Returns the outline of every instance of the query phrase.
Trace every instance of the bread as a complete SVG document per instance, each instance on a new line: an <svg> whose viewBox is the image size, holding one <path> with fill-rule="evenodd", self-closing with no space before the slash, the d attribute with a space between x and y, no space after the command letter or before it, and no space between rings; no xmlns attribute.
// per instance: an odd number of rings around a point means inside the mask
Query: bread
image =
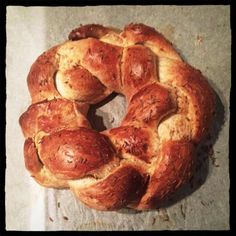
<svg viewBox="0 0 236 236"><path fill-rule="evenodd" d="M70 33L68 40L46 51L33 63L27 78L28 87L33 102L26 111L19 117L19 122L26 140L24 146L24 155L25 165L33 178L40 184L46 187L71 189L77 198L88 206L100 210L115 210L126 207L142 210L155 209L174 192L190 179L193 173L197 147L208 131L213 118L215 103L214 93L202 73L185 62L167 39L153 28L142 24L135 24L131 23L120 32L115 29L93 24L81 26ZM90 104L96 104L113 92L123 94L127 100L128 106L126 114L119 127L99 132L92 129L86 117Z"/></svg>

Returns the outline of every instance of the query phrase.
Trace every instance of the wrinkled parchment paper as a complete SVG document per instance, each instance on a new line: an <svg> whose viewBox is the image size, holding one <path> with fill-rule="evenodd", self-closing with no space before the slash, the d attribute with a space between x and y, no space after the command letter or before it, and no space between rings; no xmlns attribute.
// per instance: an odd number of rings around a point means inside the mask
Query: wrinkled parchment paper
<svg viewBox="0 0 236 236"><path fill-rule="evenodd" d="M229 229L229 188L228 155L229 112L231 38L230 22L229 18L230 10L228 6L107 6L81 7L30 7L8 6L7 11L7 39L6 76L7 88L6 117L6 149L7 163L5 192L6 190L6 230L148 230L213 229L224 230ZM23 147L24 139L18 124L18 118L27 108L31 104L26 82L26 77L32 63L42 52L66 39L69 32L81 24L96 23L121 28L131 22L140 22L154 27L165 35L176 47L186 61L195 67L201 70L217 93L217 116L212 135L213 149L210 149L209 157L200 156L201 161L198 167L198 172L192 182L162 209L138 213L132 210L124 209L117 212L102 212L90 209L75 199L69 190L57 190L44 188L35 183L24 167L23 156ZM118 96L102 107L92 110L93 121L98 129L104 126L109 128L118 126L125 111L125 98Z"/></svg>

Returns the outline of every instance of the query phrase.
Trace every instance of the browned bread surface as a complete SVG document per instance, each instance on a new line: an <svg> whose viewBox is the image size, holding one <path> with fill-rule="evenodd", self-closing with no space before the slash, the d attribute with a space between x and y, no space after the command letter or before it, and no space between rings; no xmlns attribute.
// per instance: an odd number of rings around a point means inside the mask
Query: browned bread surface
<svg viewBox="0 0 236 236"><path fill-rule="evenodd" d="M67 41L50 49L39 56L32 66L27 78L28 87L33 102L26 111L20 116L19 122L26 140L24 146L25 166L38 183L46 187L61 188L70 188L77 197L88 206L100 210L116 210L126 206L140 210L158 208L159 204L189 180L193 173L193 168L196 157L196 149L199 143L206 135L212 122L215 104L214 93L201 72L184 62L168 40L153 28L142 24L135 24L131 23L121 31L95 24L81 26L70 33ZM127 112L119 127L104 131L100 133L92 129L86 117L90 104L96 104L113 92L121 93L126 97L128 104Z"/></svg>

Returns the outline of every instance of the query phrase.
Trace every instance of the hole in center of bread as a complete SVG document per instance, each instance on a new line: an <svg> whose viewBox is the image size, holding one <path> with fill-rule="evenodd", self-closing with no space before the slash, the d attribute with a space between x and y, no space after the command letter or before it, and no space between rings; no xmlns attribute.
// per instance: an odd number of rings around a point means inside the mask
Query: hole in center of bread
<svg viewBox="0 0 236 236"><path fill-rule="evenodd" d="M116 93L113 93L110 95L102 101L96 104L90 106L87 117L93 129L94 129L99 132L103 131L107 129L118 127L120 123L125 115L126 109L126 101L125 97L121 95Z"/></svg>

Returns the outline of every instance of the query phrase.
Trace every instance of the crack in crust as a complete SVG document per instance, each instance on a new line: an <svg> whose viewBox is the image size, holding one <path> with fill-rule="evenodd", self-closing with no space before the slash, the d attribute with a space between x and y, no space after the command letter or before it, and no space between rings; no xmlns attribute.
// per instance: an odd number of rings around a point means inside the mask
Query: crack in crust
<svg viewBox="0 0 236 236"><path fill-rule="evenodd" d="M69 40L48 50L38 57L31 67L27 80L29 91L33 102L18 120L26 140L24 146L24 154L25 166L35 180L40 184L46 187L63 188L70 188L79 199L90 207L100 210L115 210L124 207L129 207L141 210L157 208L161 202L167 198L181 186L188 181L192 174L195 161L195 151L198 144L208 131L212 120L215 105L213 92L206 80L200 72L184 62L168 40L153 28L142 24L130 23L121 32L96 24L85 25L75 29L69 35ZM90 104L98 103L114 91L125 95L128 102L127 112L120 127L100 132L92 130L86 116Z"/></svg>

